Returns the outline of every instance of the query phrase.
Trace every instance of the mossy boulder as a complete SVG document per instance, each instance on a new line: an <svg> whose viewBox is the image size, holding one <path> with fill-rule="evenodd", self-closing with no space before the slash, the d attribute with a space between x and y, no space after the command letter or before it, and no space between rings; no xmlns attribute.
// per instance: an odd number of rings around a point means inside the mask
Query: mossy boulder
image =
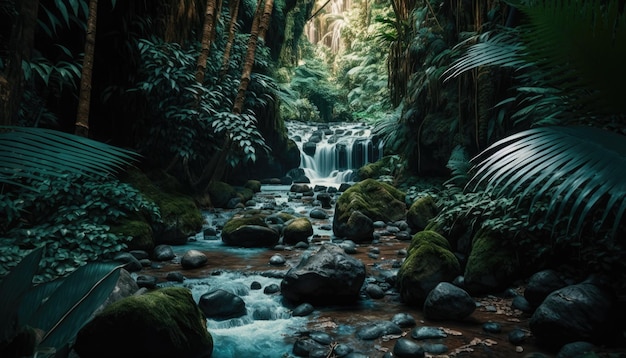
<svg viewBox="0 0 626 358"><path fill-rule="evenodd" d="M415 306L422 306L430 291L434 288L441 282L450 282L461 273L461 268L457 258L450 250L446 239L434 231L423 231L414 235L407 257L399 269L397 276L397 283L402 301L408 305Z"/></svg>
<svg viewBox="0 0 626 358"><path fill-rule="evenodd" d="M313 235L313 227L311 222L308 218L300 217L291 220L285 223L285 226L283 230L283 243L289 245L293 245L299 242L308 242L308 238Z"/></svg>
<svg viewBox="0 0 626 358"><path fill-rule="evenodd" d="M413 236L410 244L407 251L410 254L412 250L419 247L423 244L433 244L438 246L449 251L453 250L452 249L448 240L443 236L437 232L428 230L424 230L417 233Z"/></svg>
<svg viewBox="0 0 626 358"><path fill-rule="evenodd" d="M217 208L225 208L227 205L230 199L235 198L238 196L237 190L234 187L227 183L219 181L216 181L211 183L208 187L208 193L210 197L212 205Z"/></svg>
<svg viewBox="0 0 626 358"><path fill-rule="evenodd" d="M475 295L497 292L506 288L519 276L520 265L518 256L512 247L507 247L504 240L495 233L485 229L481 229L473 236L471 251L465 268L464 279L465 288L470 294Z"/></svg>
<svg viewBox="0 0 626 358"><path fill-rule="evenodd" d="M361 180L370 179L374 179L378 178L383 175L393 175L395 171L398 160L396 156L386 156L373 163L369 163L359 168L356 173L357 177Z"/></svg>
<svg viewBox="0 0 626 358"><path fill-rule="evenodd" d="M244 184L244 188L250 189L253 193L256 193L261 191L261 182L257 180L249 180Z"/></svg>
<svg viewBox="0 0 626 358"><path fill-rule="evenodd" d="M111 304L98 314L78 333L74 348L80 357L128 357L133 356L164 357L211 357L213 349L213 340L207 329L204 315L195 302L188 288L163 288L145 294L128 297Z"/></svg>
<svg viewBox="0 0 626 358"><path fill-rule="evenodd" d="M135 220L123 219L119 225L113 226L111 228L111 232L119 236L126 236L131 237L131 241L128 244L128 250L136 250L151 251L155 246L153 238L153 230L150 224L144 220Z"/></svg>
<svg viewBox="0 0 626 358"><path fill-rule="evenodd" d="M254 214L243 217L234 217L227 221L222 230L221 238L224 243L229 246L246 247L270 247L276 245L280 238L280 233L268 225L265 220L268 214L259 212Z"/></svg>
<svg viewBox="0 0 626 358"><path fill-rule="evenodd" d="M367 217L372 222L377 221L392 222L405 218L406 214L405 193L388 184L379 182L373 179L367 179L353 185L342 194L336 202L333 223L333 231L336 236L341 237L346 237L354 241L365 241L372 238L373 230L373 225L365 232L357 227L363 225L363 220L357 220L361 215ZM359 217L354 217L357 212Z"/></svg>
<svg viewBox="0 0 626 358"><path fill-rule="evenodd" d="M185 242L187 237L195 234L201 230L204 220L199 209L191 195L184 192L179 182L173 177L162 171L155 171L148 173L144 173L136 169L132 169L127 172L126 181L139 190L145 198L155 203L159 208L161 218L161 222L156 223L150 221L149 215L142 215L141 219L146 221L153 228L153 236L155 242L164 243L174 243Z"/></svg>
<svg viewBox="0 0 626 358"><path fill-rule="evenodd" d="M409 208L407 215L407 223L413 232L418 232L425 229L428 225L431 219L437 215L439 211L434 199L428 195L417 199Z"/></svg>

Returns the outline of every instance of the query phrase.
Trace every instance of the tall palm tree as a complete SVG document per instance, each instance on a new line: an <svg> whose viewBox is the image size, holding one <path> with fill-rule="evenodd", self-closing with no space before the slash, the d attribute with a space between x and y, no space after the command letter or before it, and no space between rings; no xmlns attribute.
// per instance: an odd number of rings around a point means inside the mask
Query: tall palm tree
<svg viewBox="0 0 626 358"><path fill-rule="evenodd" d="M622 97L621 80L626 77L626 17L617 1L584 0L563 1L528 1L516 7L527 16L528 23L506 32L484 34L444 75L449 78L478 67L492 65L518 69L519 78L518 97L510 100L520 102L520 108L513 118L531 119L530 123L534 128L512 135L493 144L474 159L475 166L472 180L467 184L470 189L482 188L496 195L504 195L517 198L519 204L528 203L532 211L540 202L547 206L544 211L538 212L549 223L565 222L566 237L577 237L585 230L592 229L612 239L622 223L626 205L626 141L623 128L626 121L626 102ZM609 229L603 225L610 221L614 224Z"/></svg>

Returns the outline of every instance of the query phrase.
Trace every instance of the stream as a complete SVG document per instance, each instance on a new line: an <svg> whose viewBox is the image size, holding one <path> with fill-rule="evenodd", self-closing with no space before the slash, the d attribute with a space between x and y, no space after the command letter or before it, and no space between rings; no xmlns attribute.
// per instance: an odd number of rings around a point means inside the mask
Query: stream
<svg viewBox="0 0 626 358"><path fill-rule="evenodd" d="M530 316L510 308L512 299L498 296L476 297L477 308L469 318L459 322L437 322L424 319L420 308L404 305L394 289L387 290L383 298L373 299L363 289L359 301L352 305L315 307L314 312L304 317L295 317L291 315L292 306L283 300L280 293L266 294L263 289L273 284L280 286L281 276L298 263L302 255L317 248L322 242L336 242L332 229L333 209L325 209L329 219L312 219L308 213L314 208L319 208L311 197L291 192L289 185L263 185L261 192L255 194L256 205L242 209L215 209L204 213L207 228L219 228L236 212L269 206L280 207L310 219L315 230L307 249L285 248L237 248L224 245L219 236L206 236L201 231L185 245L173 247L177 258L145 269L140 273L158 277L160 287L181 285L190 289L197 303L200 296L214 289L221 288L240 296L246 304L247 314L243 317L219 321L207 318L207 327L214 340L213 358L250 357L294 357L293 346L297 338L310 332L324 332L333 336L333 341L350 347L362 357L380 357L392 350L397 339L403 336L410 339L412 327L403 328L403 334L385 336L372 340L361 340L354 334L359 328L377 321L389 321L397 312L411 315L419 326L443 327L448 337L418 342L422 344L443 344L447 349L445 353L428 357L501 357L522 356L531 352L542 353L535 356L552 357L535 345L527 329ZM360 125L356 127L327 128L332 132L350 133L337 142L332 139L334 134L326 134L317 145L315 155L311 156L303 153L302 167L311 179L311 186L320 185L337 187L351 175L353 169L376 158L383 149L372 144L369 128ZM357 245L357 252L353 255L365 264L367 277L364 286L370 283L385 284L397 271L404 257L402 252L408 247L409 241L401 241L379 227L380 238L371 243ZM179 259L189 249L200 250L208 256L208 265L192 270L182 270ZM290 128L301 148L316 131L303 125ZM508 341L508 333L516 329L526 330L529 335L524 343L516 346ZM168 282L165 277L171 271L181 271L186 278L183 283ZM481 328L485 322L498 322L502 327L501 333L487 333ZM279 266L270 265L270 258L277 254L285 258L286 264ZM253 282L260 283L261 289L250 289Z"/></svg>

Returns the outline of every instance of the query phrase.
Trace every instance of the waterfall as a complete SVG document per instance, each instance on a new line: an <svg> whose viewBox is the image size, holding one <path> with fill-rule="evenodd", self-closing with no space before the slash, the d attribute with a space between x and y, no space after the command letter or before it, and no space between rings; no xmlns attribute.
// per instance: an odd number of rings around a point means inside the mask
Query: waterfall
<svg viewBox="0 0 626 358"><path fill-rule="evenodd" d="M360 123L344 123L312 124L290 121L287 125L290 136L297 144L301 153L301 167L312 183L323 185L332 185L352 181L354 171L364 165L376 161L382 157L383 151L383 143L372 136L371 126Z"/></svg>

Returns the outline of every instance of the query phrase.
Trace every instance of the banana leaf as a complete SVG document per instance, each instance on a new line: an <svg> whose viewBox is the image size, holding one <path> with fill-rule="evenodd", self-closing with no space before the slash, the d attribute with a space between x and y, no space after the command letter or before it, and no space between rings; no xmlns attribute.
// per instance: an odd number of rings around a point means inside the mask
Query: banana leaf
<svg viewBox="0 0 626 358"><path fill-rule="evenodd" d="M32 286L32 280L38 269L43 250L42 248L37 248L24 257L0 282L0 342L5 342L13 338L18 331L20 327L18 315L18 309L26 293Z"/></svg>

